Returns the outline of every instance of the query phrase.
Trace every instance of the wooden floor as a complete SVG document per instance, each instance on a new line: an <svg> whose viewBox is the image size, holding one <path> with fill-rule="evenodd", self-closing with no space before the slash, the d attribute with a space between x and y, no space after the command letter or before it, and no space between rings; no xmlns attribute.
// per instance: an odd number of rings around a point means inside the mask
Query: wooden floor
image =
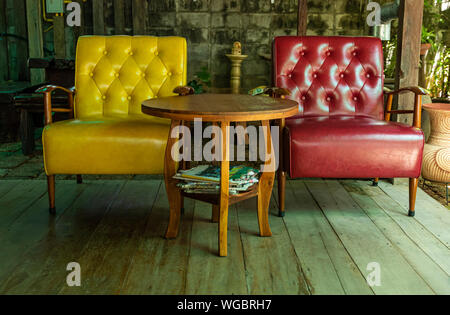
<svg viewBox="0 0 450 315"><path fill-rule="evenodd" d="M72 181L57 181L57 216L51 217L47 210L46 182L38 180L15 181L3 179L0 183L0 294L9 294L212 294L450 294L450 211L422 191L418 192L416 218L406 217L408 197L407 187L381 182L379 187L371 187L369 182L349 180L343 181L288 181L286 198L287 214L283 219L276 216L277 199L272 197L270 223L273 234L271 238L259 238L256 212L256 200L250 200L229 208L229 257L223 258L217 257L217 225L210 222L211 208L207 204L187 200L179 236L176 240L165 240L163 236L168 218L168 204L161 180L93 181L78 185ZM81 287L66 286L67 266L71 261L81 264ZM367 267L373 261L381 266L381 286L370 287L364 278L371 272Z"/></svg>

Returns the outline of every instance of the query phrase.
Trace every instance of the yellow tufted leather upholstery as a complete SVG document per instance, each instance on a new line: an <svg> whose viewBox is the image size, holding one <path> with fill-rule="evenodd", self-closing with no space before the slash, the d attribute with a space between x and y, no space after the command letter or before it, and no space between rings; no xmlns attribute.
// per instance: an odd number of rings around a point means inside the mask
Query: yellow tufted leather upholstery
<svg viewBox="0 0 450 315"><path fill-rule="evenodd" d="M75 119L51 124L46 126L43 133L44 162L47 175L62 174L149 174L162 173L164 154L169 128L169 121L144 115L140 110L142 101L150 98L172 96L174 87L186 84L186 42L184 38L176 37L126 36L84 36L79 38L76 57L75 100Z"/></svg>

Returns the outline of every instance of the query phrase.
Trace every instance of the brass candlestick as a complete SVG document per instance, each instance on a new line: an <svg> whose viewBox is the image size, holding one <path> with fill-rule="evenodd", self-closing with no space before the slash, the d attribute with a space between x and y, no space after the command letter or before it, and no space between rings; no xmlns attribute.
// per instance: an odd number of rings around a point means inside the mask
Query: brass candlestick
<svg viewBox="0 0 450 315"><path fill-rule="evenodd" d="M226 55L231 61L231 77L230 81L231 89L232 94L239 94L240 92L241 78L241 67L243 60L244 60L249 56L245 55L241 55L241 46L240 42L235 42L234 44L233 42L232 53L230 54L226 54Z"/></svg>

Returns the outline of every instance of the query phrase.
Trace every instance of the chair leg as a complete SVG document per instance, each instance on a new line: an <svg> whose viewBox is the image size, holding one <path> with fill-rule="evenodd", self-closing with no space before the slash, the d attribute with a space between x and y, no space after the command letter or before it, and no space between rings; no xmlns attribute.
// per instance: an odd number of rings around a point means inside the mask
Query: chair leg
<svg viewBox="0 0 450 315"><path fill-rule="evenodd" d="M409 211L408 216L413 217L415 216L415 206L416 196L419 178L410 178L409 181Z"/></svg>
<svg viewBox="0 0 450 315"><path fill-rule="evenodd" d="M77 184L82 184L83 183L82 176L83 175L78 175L76 176Z"/></svg>
<svg viewBox="0 0 450 315"><path fill-rule="evenodd" d="M373 186L378 186L379 178L374 178L372 185Z"/></svg>
<svg viewBox="0 0 450 315"><path fill-rule="evenodd" d="M278 190L279 210L279 217L284 217L285 215L285 192L286 176L286 172L280 171L278 171Z"/></svg>
<svg viewBox="0 0 450 315"><path fill-rule="evenodd" d="M49 210L50 214L56 214L55 201L55 175L50 175L48 176L47 177L48 190L49 204Z"/></svg>

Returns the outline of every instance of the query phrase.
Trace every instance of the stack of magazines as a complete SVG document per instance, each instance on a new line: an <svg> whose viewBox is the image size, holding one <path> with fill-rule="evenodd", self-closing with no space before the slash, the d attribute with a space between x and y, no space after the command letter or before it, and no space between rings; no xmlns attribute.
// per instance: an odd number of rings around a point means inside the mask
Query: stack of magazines
<svg viewBox="0 0 450 315"><path fill-rule="evenodd" d="M220 167L208 165L200 165L188 170L180 170L173 178L180 180L178 187L187 193L210 194L215 194L219 193L220 187ZM230 167L229 176L229 195L235 195L247 191L258 182L260 173L260 171L251 167L240 165Z"/></svg>

